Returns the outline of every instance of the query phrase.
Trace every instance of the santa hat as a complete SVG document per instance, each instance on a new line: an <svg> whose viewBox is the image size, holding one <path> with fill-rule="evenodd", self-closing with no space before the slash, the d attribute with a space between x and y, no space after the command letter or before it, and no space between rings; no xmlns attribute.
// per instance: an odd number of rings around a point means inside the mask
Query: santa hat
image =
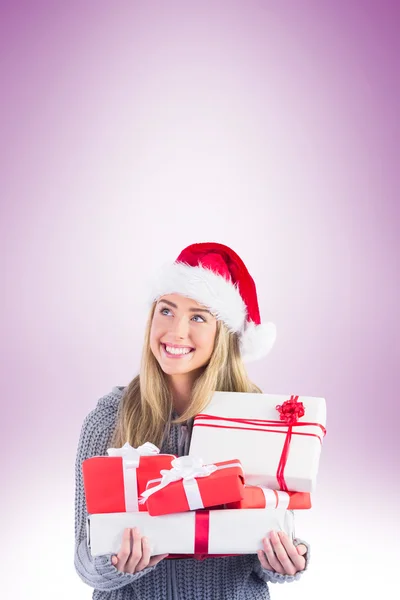
<svg viewBox="0 0 400 600"><path fill-rule="evenodd" d="M163 267L152 282L151 301L156 301L162 296L175 293L188 297L207 307L218 320L222 320L230 331L238 334L242 359L247 362L259 359L266 355L272 347L276 338L276 326L269 322L261 325L256 288L254 281L240 257L230 248L221 244L211 242L193 244L185 248L179 255L174 263Z"/></svg>

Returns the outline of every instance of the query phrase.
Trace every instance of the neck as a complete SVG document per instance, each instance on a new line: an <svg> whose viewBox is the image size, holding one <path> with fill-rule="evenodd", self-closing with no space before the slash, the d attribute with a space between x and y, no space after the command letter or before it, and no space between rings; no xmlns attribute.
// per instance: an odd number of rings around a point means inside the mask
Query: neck
<svg viewBox="0 0 400 600"><path fill-rule="evenodd" d="M190 404L191 400L193 386L197 378L201 373L200 369L189 373L168 376L168 380L173 399L173 407L179 415L183 414Z"/></svg>

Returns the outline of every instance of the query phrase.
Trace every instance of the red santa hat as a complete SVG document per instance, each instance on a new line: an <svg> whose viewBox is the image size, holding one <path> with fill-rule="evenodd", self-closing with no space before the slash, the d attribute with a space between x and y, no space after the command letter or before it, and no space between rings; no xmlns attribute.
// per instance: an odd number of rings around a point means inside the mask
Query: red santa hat
<svg viewBox="0 0 400 600"><path fill-rule="evenodd" d="M155 301L162 296L175 293L188 297L207 307L218 320L222 320L230 331L238 334L242 359L247 362L259 359L266 355L272 347L276 338L276 326L272 323L261 324L255 283L242 260L231 248L221 244L211 242L191 244L181 252L174 263L163 267L153 280L150 300Z"/></svg>

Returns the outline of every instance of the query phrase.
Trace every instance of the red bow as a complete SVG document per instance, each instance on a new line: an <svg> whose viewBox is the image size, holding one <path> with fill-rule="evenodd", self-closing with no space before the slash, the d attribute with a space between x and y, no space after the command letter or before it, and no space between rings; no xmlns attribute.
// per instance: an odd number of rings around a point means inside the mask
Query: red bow
<svg viewBox="0 0 400 600"><path fill-rule="evenodd" d="M298 396L290 396L292 397L281 405L277 405L276 408L280 414L280 420L290 424L294 423L305 414L304 406L302 402L297 402Z"/></svg>

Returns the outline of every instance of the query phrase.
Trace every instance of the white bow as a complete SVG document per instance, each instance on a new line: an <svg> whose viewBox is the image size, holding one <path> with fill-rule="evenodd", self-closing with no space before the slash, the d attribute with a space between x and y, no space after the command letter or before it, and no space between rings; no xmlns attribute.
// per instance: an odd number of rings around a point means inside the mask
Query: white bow
<svg viewBox="0 0 400 600"><path fill-rule="evenodd" d="M185 482L193 481L199 477L206 477L208 476L219 468L215 465L204 465L202 459L190 456L185 456L174 459L171 463L172 468L169 470L161 470L160 473L162 477L159 485L146 490L141 495L139 502L141 504L145 503L148 497L167 486L171 483L182 479Z"/></svg>
<svg viewBox="0 0 400 600"><path fill-rule="evenodd" d="M146 456L157 455L160 451L158 447L151 443L147 442L137 448L132 447L127 441L121 448L109 448L107 451L108 455L112 457L122 457L125 463L125 460L129 466L138 466L140 461L140 456Z"/></svg>

